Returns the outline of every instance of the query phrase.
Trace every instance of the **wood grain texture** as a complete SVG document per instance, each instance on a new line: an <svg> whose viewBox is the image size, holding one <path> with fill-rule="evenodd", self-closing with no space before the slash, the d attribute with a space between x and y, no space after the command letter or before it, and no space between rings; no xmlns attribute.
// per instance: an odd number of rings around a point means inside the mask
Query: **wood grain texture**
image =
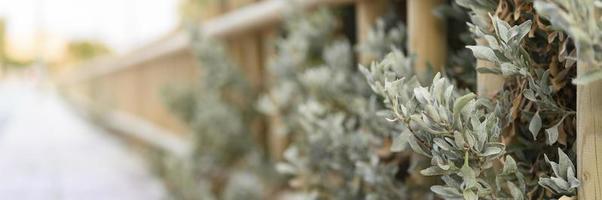
<svg viewBox="0 0 602 200"><path fill-rule="evenodd" d="M408 49L410 54L416 57L415 73L421 82L426 83L430 82L430 77L427 76L432 72L440 72L445 64L447 51L446 26L442 19L434 15L434 9L445 2L444 0L407 0L408 28Z"/></svg>
<svg viewBox="0 0 602 200"><path fill-rule="evenodd" d="M602 199L602 107L602 81L597 81L586 85L578 86L577 89L577 166L578 179L582 182L578 192L579 200L593 200ZM578 52L579 61L578 64L578 75L583 75L588 73L594 66L582 61L591 59L594 52Z"/></svg>

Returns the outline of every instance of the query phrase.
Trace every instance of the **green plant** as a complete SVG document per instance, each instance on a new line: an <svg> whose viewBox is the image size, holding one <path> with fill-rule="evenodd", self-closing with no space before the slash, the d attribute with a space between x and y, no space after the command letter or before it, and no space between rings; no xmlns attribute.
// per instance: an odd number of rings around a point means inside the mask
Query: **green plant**
<svg viewBox="0 0 602 200"><path fill-rule="evenodd" d="M269 184L277 178L273 172L272 164L264 157L265 153L251 137L251 122L258 117L249 100L254 98L254 91L250 89L246 80L239 67L232 63L220 44L194 33L192 39L193 48L199 61L201 68L200 84L195 87L184 89L175 88L166 91L166 99L168 104L193 131L191 136L193 151L187 158L165 158L165 176L175 199L223 199L227 200L250 199L263 199L267 194Z"/></svg>
<svg viewBox="0 0 602 200"><path fill-rule="evenodd" d="M579 56L579 60L589 65L594 66L588 72L576 78L573 83L579 85L587 84L602 79L602 21L597 14L602 7L602 2L595 0L550 0L552 1L536 0L534 6L540 14L548 18L555 27L562 30L574 40Z"/></svg>
<svg viewBox="0 0 602 200"><path fill-rule="evenodd" d="M381 106L370 93L368 86L355 66L352 46L347 40L338 38L335 32L337 25L335 16L327 10L321 10L305 17L298 13L292 21L288 21L287 26L288 35L278 42L278 54L269 69L275 76L267 93L257 104L266 114L284 119L286 133L293 136L292 143L284 155L285 160L277 165L279 171L292 176L291 185L308 194L308 198L321 199L407 199L403 184L394 178L399 169L395 163L388 163L377 155L384 141L397 128L386 124L384 119L377 118L377 111ZM399 27L387 31L382 23L370 35L370 42L358 48L372 53L376 56L382 56L392 46L401 45L403 29Z"/></svg>
<svg viewBox="0 0 602 200"><path fill-rule="evenodd" d="M449 81L437 74L430 87L422 87L409 69L408 64L412 63L400 52L396 51L387 56L382 62L371 64L370 69L362 68L375 92L384 96L386 103L389 107L388 119L404 126L404 130L395 138L393 149L404 149L406 145L418 153L431 158L431 166L421 171L424 176L441 176L446 185L442 186L432 186L431 190L443 197L451 199L456 198L475 199L479 197L484 198L518 198L525 191L506 194L499 188L507 186L497 185L497 180L503 180L502 184L507 184L511 190L519 189L515 186L517 182L525 183L520 173L508 165L507 173L496 173L493 167L494 163L504 156L505 145L500 143L501 127L500 117L504 114L500 107L485 99L477 99L475 94L471 93L460 95ZM506 157L506 162L513 162L512 157ZM494 180L495 174L499 174Z"/></svg>
<svg viewBox="0 0 602 200"><path fill-rule="evenodd" d="M574 177L574 167L566 155L560 149L561 165L549 161L543 152L557 145L569 149L574 138L567 139L567 134L574 133L574 129L564 121L574 119L574 112L564 98L570 98L571 87L564 85L574 63L567 59L562 61L566 69L561 74L552 66L539 67L540 62L557 64L555 57L537 56L536 52L542 50L531 47L543 43L552 48L557 45L565 49L569 48L566 39L553 40L560 33L541 29L546 39L532 33L542 28L535 29L528 17L534 11L521 8L530 6L529 2L515 1L511 3L504 1L456 1L461 5L472 10L471 30L475 37L487 41L486 45L468 46L476 58L494 63L495 67L477 68L480 73L494 73L506 78L506 87L492 99L478 97L474 94L456 90L449 80L437 75L429 87L423 87L413 78L412 61L399 51L394 52L378 63L371 64L370 68L361 67L375 92L383 96L389 109L387 118L406 127L395 139L393 149L398 150L408 146L416 152L430 158L432 165L420 172L427 176L439 175L445 184L431 187L434 192L446 199L467 198L497 199L502 198L527 199L550 198L549 193L544 193L541 187L550 188L552 197L563 195L572 196L579 183ZM554 178L542 178L550 171L541 165L543 156L552 167ZM518 24L514 26L496 16L487 16L494 11L507 20ZM537 137L545 127L546 137L543 141ZM548 47L544 49L554 55L559 53ZM563 141L559 141L559 132L565 133ZM537 21L537 28L546 26L542 22ZM528 139L522 131L530 133ZM534 171L538 172L535 176L529 175ZM522 114L518 109L525 109Z"/></svg>

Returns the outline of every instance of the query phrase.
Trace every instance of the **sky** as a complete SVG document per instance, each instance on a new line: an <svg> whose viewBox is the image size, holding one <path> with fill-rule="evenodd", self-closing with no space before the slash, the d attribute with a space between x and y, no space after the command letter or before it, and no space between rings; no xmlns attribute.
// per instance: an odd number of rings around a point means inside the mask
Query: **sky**
<svg viewBox="0 0 602 200"><path fill-rule="evenodd" d="M5 19L7 26L7 40L17 50L26 51L36 47L36 35L44 35L43 43L46 49L63 41L78 39L90 39L102 41L118 53L124 53L174 30L178 23L178 0L0 0L0 17Z"/></svg>

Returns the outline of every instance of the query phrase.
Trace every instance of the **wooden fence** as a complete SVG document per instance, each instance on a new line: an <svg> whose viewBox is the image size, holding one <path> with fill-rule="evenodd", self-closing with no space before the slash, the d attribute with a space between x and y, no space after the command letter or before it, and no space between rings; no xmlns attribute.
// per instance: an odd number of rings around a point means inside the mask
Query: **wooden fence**
<svg viewBox="0 0 602 200"><path fill-rule="evenodd" d="M145 141L158 147L177 154L185 154L188 148L186 136L187 128L182 124L167 110L160 94L162 88L168 85L193 85L200 71L190 48L190 44L184 32L175 32L126 55L96 61L63 78L62 87L67 95L83 108L87 110L93 110L106 125ZM226 45L228 52L244 70L254 87L261 87L267 75L262 68L273 52L269 45L276 37L276 30L281 23L288 8L287 1L277 0L254 1L250 0L230 0L208 6L204 13L206 19L201 26L204 35L221 39ZM446 58L445 24L431 12L436 6L444 2L443 0L414 0L402 1L380 0L301 0L298 5L301 9L310 9L320 6L355 6L357 42L365 41L368 32L377 20L386 10L391 2L403 4L406 10L401 13L407 13L409 52L419 55L416 69L417 73L426 73L427 63L437 67L435 71L441 71ZM268 134L266 139L273 157L279 157L286 146L285 139L277 134ZM367 57L359 54L360 62L365 63L371 60ZM268 126L272 128L279 125L274 118Z"/></svg>
<svg viewBox="0 0 602 200"><path fill-rule="evenodd" d="M188 129L182 124L167 110L160 94L163 87L172 84L193 85L200 71L191 50L189 42L184 32L176 32L144 47L125 55L96 61L62 78L61 86L68 97L86 110L101 110L97 116L108 126L141 139L154 146L179 155L186 154L189 148L186 137ZM228 0L208 7L204 13L206 20L202 24L204 35L221 39L226 45L229 52L242 67L255 87L261 87L267 75L262 68L273 52L269 45L277 36L276 31L284 18L284 14L290 5L281 0ZM311 9L322 5L339 6L346 5L355 7L358 42L364 41L368 31L391 2L405 4L409 34L408 50L419 55L416 72L420 74L426 71L427 62L434 66L443 66L446 58L445 24L433 15L432 8L446 1L442 0L408 0L402 1L380 0L300 0L299 6L303 9ZM597 172L602 166L602 157L602 148L598 149L593 145L582 145L590 141L594 144L602 143L596 136L601 129L599 121L602 117L594 117L602 112L602 101L591 101L592 96L600 97L600 82L597 86L578 87L578 144L578 166L579 176L584 186L580 192L600 195L602 186L597 183L601 178ZM478 75L478 92L483 95L491 95L501 88L503 80L498 77ZM284 139L275 134L267 134L269 148L276 158L285 147ZM360 62L366 62L370 59L359 54ZM477 61L479 66L492 65L483 61ZM277 126L277 123L268 123L269 127ZM442 71L441 67L433 70Z"/></svg>

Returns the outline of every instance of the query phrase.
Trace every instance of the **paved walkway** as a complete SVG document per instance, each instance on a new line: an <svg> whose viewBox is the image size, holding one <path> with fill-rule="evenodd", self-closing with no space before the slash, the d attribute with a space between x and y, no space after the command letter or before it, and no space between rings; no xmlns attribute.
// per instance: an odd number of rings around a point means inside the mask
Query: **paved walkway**
<svg viewBox="0 0 602 200"><path fill-rule="evenodd" d="M165 192L157 178L153 177L145 163L132 152L128 150L125 144L96 128L77 116L54 94L50 92L44 92L29 84L17 82L10 83L0 83L0 199L23 200L148 200L163 199Z"/></svg>

